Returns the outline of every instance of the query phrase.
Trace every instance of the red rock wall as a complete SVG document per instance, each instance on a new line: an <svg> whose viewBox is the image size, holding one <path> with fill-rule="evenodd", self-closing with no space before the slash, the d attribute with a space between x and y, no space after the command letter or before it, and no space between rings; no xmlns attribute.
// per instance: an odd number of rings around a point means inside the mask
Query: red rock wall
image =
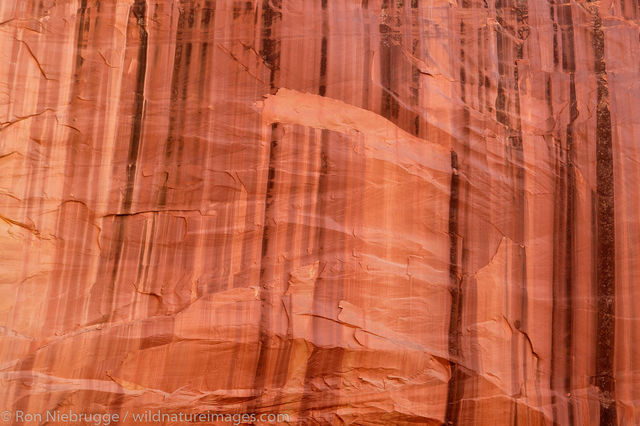
<svg viewBox="0 0 640 426"><path fill-rule="evenodd" d="M288 413L293 424L462 424L471 425L638 424L640 354L636 281L639 277L640 101L640 5L632 0L201 0L1 0L0 5L0 315L0 409L42 412L48 409L120 413L151 408L167 412Z"/></svg>

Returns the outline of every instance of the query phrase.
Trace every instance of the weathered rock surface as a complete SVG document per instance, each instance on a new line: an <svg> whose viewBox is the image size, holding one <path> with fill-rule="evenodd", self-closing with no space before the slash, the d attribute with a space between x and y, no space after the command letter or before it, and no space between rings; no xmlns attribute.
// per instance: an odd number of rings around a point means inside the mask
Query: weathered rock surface
<svg viewBox="0 0 640 426"><path fill-rule="evenodd" d="M0 0L0 311L0 409L42 412L48 409L105 412L162 408L164 412L289 413L293 424L464 424L468 425L639 424L640 385L639 326L640 158L640 5L630 0L11 0Z"/></svg>

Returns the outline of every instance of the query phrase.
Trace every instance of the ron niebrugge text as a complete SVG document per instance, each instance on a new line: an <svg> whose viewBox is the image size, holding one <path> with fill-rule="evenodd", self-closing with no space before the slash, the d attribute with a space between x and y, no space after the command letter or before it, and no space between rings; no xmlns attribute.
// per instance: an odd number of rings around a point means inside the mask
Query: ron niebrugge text
<svg viewBox="0 0 640 426"><path fill-rule="evenodd" d="M190 422L194 423L203 422L220 422L232 424L236 426L245 423L270 423L275 424L288 423L290 419L288 414L263 413L259 414L240 413L228 414L206 412L200 413L192 413L178 412L166 413L159 410L149 410L141 412L103 413L85 413L70 411L47 411L43 413L33 413L20 410L11 411L5 410L0 415L0 419L6 423L12 422L33 423L52 422L70 424L91 424L97 426L104 426L121 423L139 423Z"/></svg>

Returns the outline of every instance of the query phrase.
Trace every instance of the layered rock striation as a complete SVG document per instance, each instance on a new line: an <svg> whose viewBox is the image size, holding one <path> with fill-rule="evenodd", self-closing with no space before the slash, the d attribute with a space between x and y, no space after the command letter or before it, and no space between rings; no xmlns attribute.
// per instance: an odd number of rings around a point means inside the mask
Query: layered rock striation
<svg viewBox="0 0 640 426"><path fill-rule="evenodd" d="M633 0L28 0L0 1L0 226L0 409L38 413L49 409L120 413L156 409L166 412L288 413L292 424L464 424L469 425L638 424L640 339L638 300L640 221L640 84L640 5Z"/></svg>

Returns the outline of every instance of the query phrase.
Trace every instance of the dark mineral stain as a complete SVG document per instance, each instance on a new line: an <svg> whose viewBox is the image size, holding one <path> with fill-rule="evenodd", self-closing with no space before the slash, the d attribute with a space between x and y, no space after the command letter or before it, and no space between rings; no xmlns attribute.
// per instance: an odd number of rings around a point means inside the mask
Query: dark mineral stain
<svg viewBox="0 0 640 426"><path fill-rule="evenodd" d="M136 20L139 30L140 43L137 60L136 86L134 94L134 114L127 158L126 181L125 191L121 207L122 213L129 213L132 205L139 149L141 143L144 114L144 94L147 66L148 34L145 24L146 6L145 0L136 0L131 10L131 16ZM114 288L123 247L126 217L116 217L116 231L113 267L111 273L111 288Z"/></svg>
<svg viewBox="0 0 640 426"><path fill-rule="evenodd" d="M600 426L606 426L617 424L617 416L615 400L614 357L615 329L615 218L613 154L611 120L609 105L609 92L606 69L604 37L601 18L597 6L593 5L591 11L594 19L593 42L597 83L596 165L597 223L596 265L597 269L596 293L597 298L596 364L595 384L600 392Z"/></svg>
<svg viewBox="0 0 640 426"><path fill-rule="evenodd" d="M448 339L448 349L452 374L447 386L447 401L445 417L445 425L457 424L460 411L460 403L463 396L463 380L464 374L458 365L460 355L462 328L462 315L463 303L462 280L458 263L458 226L459 192L460 182L459 182L457 153L451 151L451 166L452 172L450 186L449 217L449 224L448 228L450 249L449 258L449 276L451 299Z"/></svg>
<svg viewBox="0 0 640 426"><path fill-rule="evenodd" d="M272 123L267 168L267 184L265 198L263 234L261 243L260 290L261 307L259 331L259 347L253 388L263 391L268 379L267 367L270 363L271 353L277 349L269 347L269 333L272 328L270 303L272 295L270 290L264 283L266 269L265 260L273 230L270 225L271 207L273 203L276 174L276 158L279 138L282 133L278 123ZM263 0L262 7L262 23L260 55L266 65L270 70L270 80L269 90L274 94L277 90L280 61L280 41L275 36L275 26L280 23L281 15L278 11L281 6L280 1L272 0ZM261 394L250 405L250 409L255 409L260 406Z"/></svg>

